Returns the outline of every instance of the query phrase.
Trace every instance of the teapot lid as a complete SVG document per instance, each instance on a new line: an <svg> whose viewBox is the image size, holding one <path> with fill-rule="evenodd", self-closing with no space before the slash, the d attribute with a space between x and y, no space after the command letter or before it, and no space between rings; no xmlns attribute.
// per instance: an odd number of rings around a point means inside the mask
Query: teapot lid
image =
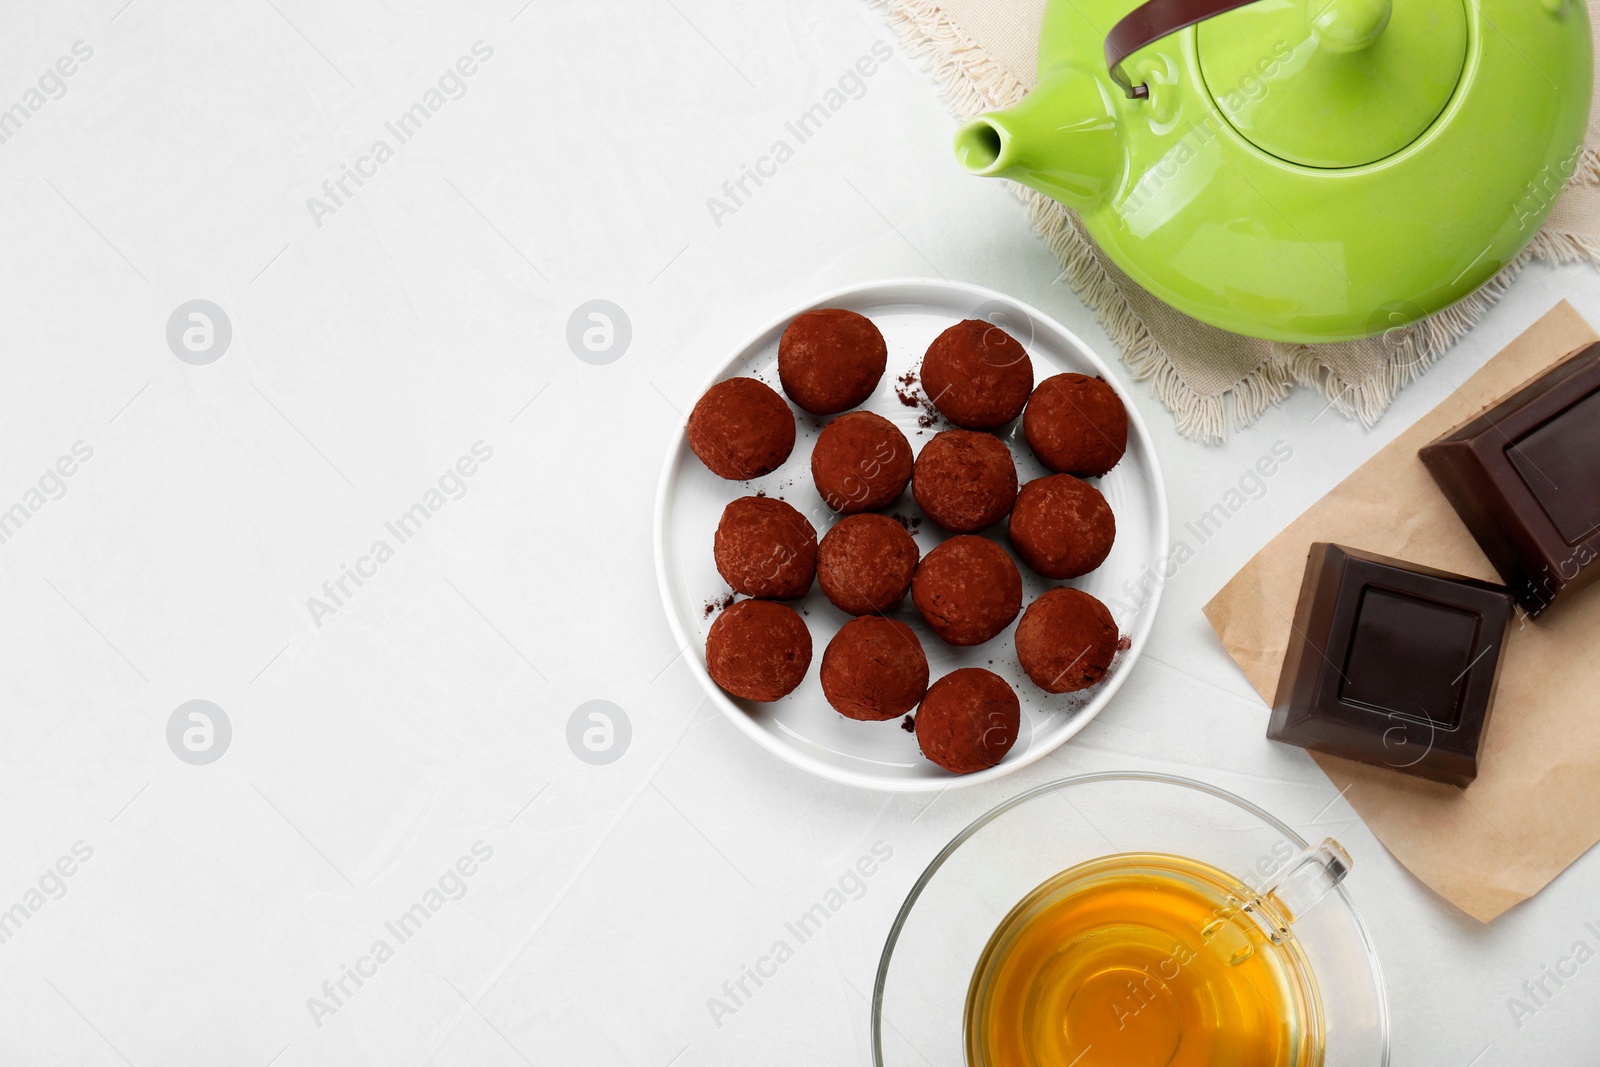
<svg viewBox="0 0 1600 1067"><path fill-rule="evenodd" d="M1386 0L1259 0L1203 22L1195 30L1201 77L1215 104L1238 134L1264 152L1299 165L1331 169L1363 166L1397 153L1415 141L1446 108L1461 78L1466 61L1468 30L1463 0Z"/></svg>

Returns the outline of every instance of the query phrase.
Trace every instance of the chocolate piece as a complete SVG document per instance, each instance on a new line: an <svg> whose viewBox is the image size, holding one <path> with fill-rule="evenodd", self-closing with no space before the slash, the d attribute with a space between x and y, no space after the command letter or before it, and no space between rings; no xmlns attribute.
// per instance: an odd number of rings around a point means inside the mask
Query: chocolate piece
<svg viewBox="0 0 1600 1067"><path fill-rule="evenodd" d="M1461 786L1475 779L1480 745L1489 718L1501 652L1514 611L1513 598L1505 587L1328 543L1316 543L1311 548L1268 733L1272 739Z"/></svg>
<svg viewBox="0 0 1600 1067"><path fill-rule="evenodd" d="M901 603L910 588L919 560L919 549L909 532L897 520L878 514L861 514L848 517L835 524L822 539L817 551L817 578L824 594L839 609L853 615L880 614L891 610Z"/></svg>
<svg viewBox="0 0 1600 1067"><path fill-rule="evenodd" d="M968 429L989 429L1003 425L1021 414L1034 384L1031 362L1023 346L999 327L980 319L968 319L945 330L929 346L920 371L923 389L938 411L957 426Z"/></svg>
<svg viewBox="0 0 1600 1067"><path fill-rule="evenodd" d="M707 668L713 680L724 690L737 697L760 702L773 702L793 691L805 677L812 655L812 641L805 623L796 612L782 604L765 600L742 600L722 612L712 624L706 644Z"/></svg>
<svg viewBox="0 0 1600 1067"><path fill-rule="evenodd" d="M1114 467L1126 451L1128 420L1126 409L1114 389L1102 379L1075 373L1062 373L1046 379L1033 391L1023 417L1024 436L1035 456L1052 471L1086 477L1103 475Z"/></svg>
<svg viewBox="0 0 1600 1067"><path fill-rule="evenodd" d="M1018 624L1014 639L1019 662L1032 681L1046 692L1056 694L1077 691L1098 683L1105 675L1119 647L1119 634L1115 621L1106 606L1092 595L1076 588L1060 587L1047 591L1028 607Z"/></svg>
<svg viewBox="0 0 1600 1067"><path fill-rule="evenodd" d="M749 496L730 501L723 513L714 536L714 557L717 570L735 591L751 596L785 600L800 599L809 590L816 572L817 536L808 519L787 503L770 497Z"/></svg>
<svg viewBox="0 0 1600 1067"><path fill-rule="evenodd" d="M1007 533L1022 560L1032 569L1047 578L1068 579L1081 576L1100 566L1109 554L1115 539L1115 517L1099 490L1072 475L1058 474L1037 479L1022 486L1012 510Z"/></svg>
<svg viewBox="0 0 1600 1067"><path fill-rule="evenodd" d="M691 449L712 472L725 479L744 480L758 477L777 469L789 457L796 439L795 418L787 403L772 389L756 379L741 377L716 383L698 400L687 421L687 437Z"/></svg>
<svg viewBox="0 0 1600 1067"><path fill-rule="evenodd" d="M1020 574L1004 548L977 535L958 535L938 545L922 559L912 583L913 603L939 637L952 645L969 646L983 643L1003 631L1020 611L1022 591Z"/></svg>
<svg viewBox="0 0 1600 1067"><path fill-rule="evenodd" d="M993 672L980 668L962 668L942 677L929 688L914 718L914 731L923 754L938 766L957 774L972 773L997 764L1012 749L1020 730L1020 704L1010 685Z"/></svg>
<svg viewBox="0 0 1600 1067"><path fill-rule="evenodd" d="M1419 456L1487 556L1531 616L1539 614L1567 589L1581 587L1594 579L1600 568L1591 565L1600 554L1600 343L1584 349L1523 386L1488 411L1420 450Z"/></svg>
<svg viewBox="0 0 1600 1067"><path fill-rule="evenodd" d="M887 348L881 333L871 321L858 313L841 309L817 309L801 314L786 328L779 342L779 373L784 392L802 408L815 415L833 414L859 405L871 395L886 368Z"/></svg>
<svg viewBox="0 0 1600 1067"><path fill-rule="evenodd" d="M859 720L880 721L899 717L915 707L928 689L929 669L926 656L914 632L902 622L875 616L865 616L846 623L825 648L820 670L820 680L827 702L844 716Z"/></svg>
<svg viewBox="0 0 1600 1067"><path fill-rule="evenodd" d="M957 429L940 432L922 448L913 470L913 495L929 518L953 533L976 533L999 521L1010 511L1017 494L1018 481L1014 461L1007 446L992 434Z"/></svg>
<svg viewBox="0 0 1600 1067"><path fill-rule="evenodd" d="M821 431L812 454L811 467L816 488L826 504L837 513L850 514L886 507L899 499L912 475L912 451L903 433L890 421L875 413L858 411L844 414L833 420Z"/></svg>

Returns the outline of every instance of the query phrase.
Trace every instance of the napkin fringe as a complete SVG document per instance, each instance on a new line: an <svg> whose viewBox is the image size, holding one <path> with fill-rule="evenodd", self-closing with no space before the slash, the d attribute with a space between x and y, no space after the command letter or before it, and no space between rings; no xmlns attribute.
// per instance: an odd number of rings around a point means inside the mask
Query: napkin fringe
<svg viewBox="0 0 1600 1067"><path fill-rule="evenodd" d="M1571 182L1584 185L1595 185L1600 184L1600 150L1585 146L1582 151Z"/></svg>
<svg viewBox="0 0 1600 1067"><path fill-rule="evenodd" d="M1389 343L1389 357L1376 371L1361 381L1351 382L1338 374L1318 351L1321 346L1274 344L1274 359L1281 359L1295 383L1321 392L1331 408L1371 429L1384 414L1402 388L1419 378L1477 324L1502 297L1535 254L1531 247L1489 281L1457 303L1396 333Z"/></svg>
<svg viewBox="0 0 1600 1067"><path fill-rule="evenodd" d="M867 0L871 5L883 9L887 20L911 55L921 60L939 86L955 113L964 120L986 110L1007 106L1021 99L1027 89L959 28L933 0Z"/></svg>
<svg viewBox="0 0 1600 1067"><path fill-rule="evenodd" d="M1364 380L1355 383L1342 378L1320 356L1315 345L1274 345L1274 359L1263 367L1280 361L1293 382L1321 392L1332 408L1370 428L1379 420L1400 390L1417 379L1474 327L1505 294L1527 265L1535 260L1557 264L1584 263L1600 268L1600 239L1573 232L1542 229L1519 255L1486 284L1451 306L1397 333L1387 361ZM1600 156L1586 152L1586 158L1573 179L1574 183L1600 184Z"/></svg>
<svg viewBox="0 0 1600 1067"><path fill-rule="evenodd" d="M1545 228L1539 232L1519 259L1534 258L1558 264L1581 262L1600 267L1600 238L1568 231L1555 231ZM1595 183L1600 184L1600 178L1595 178Z"/></svg>

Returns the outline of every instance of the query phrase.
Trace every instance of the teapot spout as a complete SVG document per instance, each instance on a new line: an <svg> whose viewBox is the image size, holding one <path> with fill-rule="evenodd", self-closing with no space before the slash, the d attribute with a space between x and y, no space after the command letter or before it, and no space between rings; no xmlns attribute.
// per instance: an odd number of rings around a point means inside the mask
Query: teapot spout
<svg viewBox="0 0 1600 1067"><path fill-rule="evenodd" d="M1107 89L1095 75L1071 65L1057 70L1012 108L978 116L957 130L954 146L958 162L972 174L1014 180L1081 211L1091 208L1107 196L1122 171L1124 153Z"/></svg>

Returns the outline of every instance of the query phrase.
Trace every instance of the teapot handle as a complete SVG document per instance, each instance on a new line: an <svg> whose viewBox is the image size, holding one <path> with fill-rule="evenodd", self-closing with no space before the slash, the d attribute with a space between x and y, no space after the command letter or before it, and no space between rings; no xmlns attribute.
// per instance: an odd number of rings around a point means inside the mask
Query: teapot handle
<svg viewBox="0 0 1600 1067"><path fill-rule="evenodd" d="M1121 62L1134 52L1165 37L1202 21L1244 6L1256 0L1149 0L1117 22L1106 37L1104 54L1110 76L1124 91L1129 99L1145 99L1148 95L1148 86L1134 85L1120 68Z"/></svg>

